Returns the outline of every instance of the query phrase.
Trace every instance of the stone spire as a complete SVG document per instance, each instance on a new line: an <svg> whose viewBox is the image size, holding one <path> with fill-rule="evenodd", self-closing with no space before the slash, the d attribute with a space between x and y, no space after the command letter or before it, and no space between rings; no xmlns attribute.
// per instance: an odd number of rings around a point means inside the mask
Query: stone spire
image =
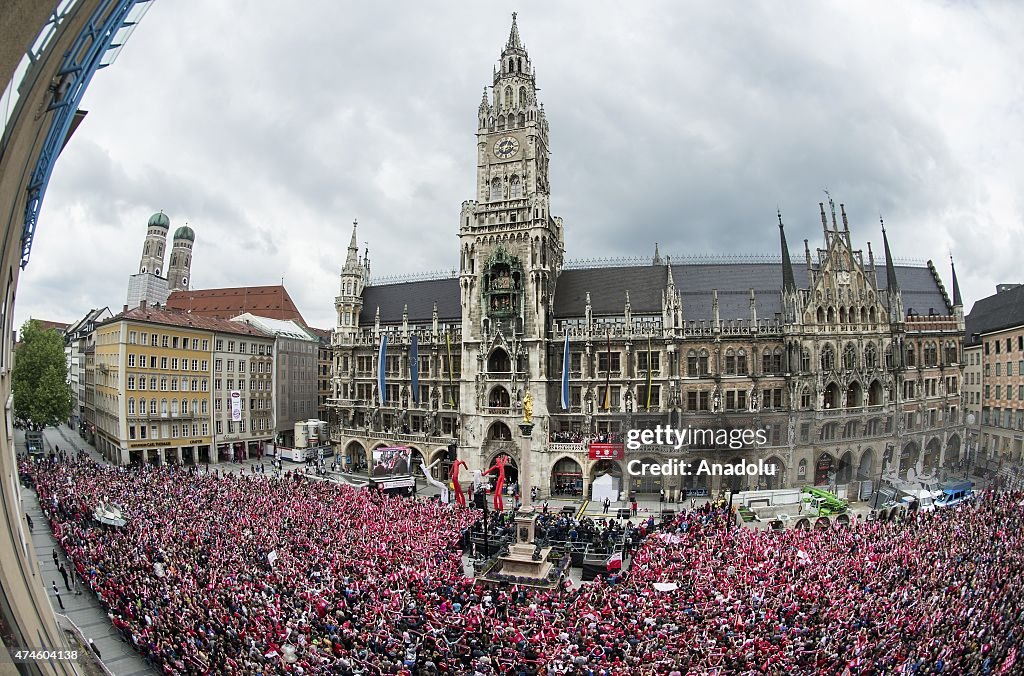
<svg viewBox="0 0 1024 676"><path fill-rule="evenodd" d="M781 215L781 210L778 213L778 219L780 231L782 261L783 283L783 291L786 293L795 293L796 289L794 275Z"/></svg>
<svg viewBox="0 0 1024 676"><path fill-rule="evenodd" d="M514 49L519 50L523 50L524 48L521 41L517 24L517 12L512 12L512 23L509 37L505 49L508 50Z"/></svg>
<svg viewBox="0 0 1024 676"><path fill-rule="evenodd" d="M344 268L344 273L358 273L359 269L357 231L357 220L353 220L353 225L350 242L348 247L347 256Z"/></svg>
<svg viewBox="0 0 1024 676"><path fill-rule="evenodd" d="M954 307L963 307L962 299L955 268L955 264L952 255L950 255L950 259L952 275L953 303Z"/></svg>
<svg viewBox="0 0 1024 676"><path fill-rule="evenodd" d="M886 261L886 271L887 287L890 293L899 291L899 286L894 267L892 256L887 238L886 231L884 227L884 222L880 216L880 221L883 237L883 244Z"/></svg>
<svg viewBox="0 0 1024 676"><path fill-rule="evenodd" d="M654 254L652 262L652 266L659 266L663 264L663 261L660 254L659 247L658 243L656 241Z"/></svg>

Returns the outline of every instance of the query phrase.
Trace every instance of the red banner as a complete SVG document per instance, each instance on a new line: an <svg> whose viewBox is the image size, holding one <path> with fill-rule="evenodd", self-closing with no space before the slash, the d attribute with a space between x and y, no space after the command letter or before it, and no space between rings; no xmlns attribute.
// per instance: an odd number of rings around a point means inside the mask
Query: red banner
<svg viewBox="0 0 1024 676"><path fill-rule="evenodd" d="M601 459L624 460L624 444L620 443L589 443L589 459Z"/></svg>

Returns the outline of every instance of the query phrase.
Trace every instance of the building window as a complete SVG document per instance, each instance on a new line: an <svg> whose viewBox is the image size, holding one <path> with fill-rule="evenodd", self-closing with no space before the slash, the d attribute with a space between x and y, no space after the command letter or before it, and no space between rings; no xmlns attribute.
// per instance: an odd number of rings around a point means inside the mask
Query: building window
<svg viewBox="0 0 1024 676"><path fill-rule="evenodd" d="M607 353L609 352L603 352L598 354L598 370L601 372L605 372L609 371L616 372L620 371L620 352Z"/></svg>
<svg viewBox="0 0 1024 676"><path fill-rule="evenodd" d="M656 372L660 370L660 353L652 351L650 352L642 351L637 354L638 360L638 371L651 371Z"/></svg>
<svg viewBox="0 0 1024 676"><path fill-rule="evenodd" d="M834 350L830 344L827 344L822 348L820 361L821 365L821 369L825 371L830 371L834 369Z"/></svg>

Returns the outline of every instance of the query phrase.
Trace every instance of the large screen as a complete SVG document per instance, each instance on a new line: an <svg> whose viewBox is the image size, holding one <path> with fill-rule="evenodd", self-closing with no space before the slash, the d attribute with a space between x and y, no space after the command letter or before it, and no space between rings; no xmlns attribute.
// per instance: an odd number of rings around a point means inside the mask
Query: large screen
<svg viewBox="0 0 1024 676"><path fill-rule="evenodd" d="M372 453L373 461L372 478L384 478L397 475L410 475L410 466L411 450L407 447L401 446L399 447L385 447L374 449Z"/></svg>

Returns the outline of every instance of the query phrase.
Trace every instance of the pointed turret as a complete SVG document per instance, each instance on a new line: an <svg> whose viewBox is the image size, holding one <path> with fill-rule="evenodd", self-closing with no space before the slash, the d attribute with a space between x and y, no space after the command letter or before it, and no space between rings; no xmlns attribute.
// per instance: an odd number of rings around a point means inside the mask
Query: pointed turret
<svg viewBox="0 0 1024 676"><path fill-rule="evenodd" d="M953 302L954 307L963 307L962 299L955 268L955 264L952 255L950 255L950 259L952 276Z"/></svg>
<svg viewBox="0 0 1024 676"><path fill-rule="evenodd" d="M890 292L899 291L899 286L889 245L884 224L880 216L880 221L883 237L883 246L886 259L886 271L887 287Z"/></svg>
<svg viewBox="0 0 1024 676"><path fill-rule="evenodd" d="M780 240L782 259L783 285L783 291L786 293L795 293L796 289L794 275L786 238L784 230L784 226L781 215L781 210L778 213L778 220L780 231Z"/></svg>
<svg viewBox="0 0 1024 676"><path fill-rule="evenodd" d="M880 222L882 226L883 242L883 246L886 259L886 273L889 314L890 321L894 323L902 322L904 318L904 311L902 303L902 296L895 271L894 263L888 241L884 223L880 216Z"/></svg>
<svg viewBox="0 0 1024 676"><path fill-rule="evenodd" d="M357 220L354 220L350 242L348 248L346 261L343 269L345 273L358 273L359 269L357 231Z"/></svg>
<svg viewBox="0 0 1024 676"><path fill-rule="evenodd" d="M675 284L673 275L673 271L670 257L666 257L667 279L667 283L666 285L668 289L673 290L675 289Z"/></svg>
<svg viewBox="0 0 1024 676"><path fill-rule="evenodd" d="M659 266L663 264L663 262L660 254L659 247L658 243L656 241L654 254L652 262L652 266Z"/></svg>
<svg viewBox="0 0 1024 676"><path fill-rule="evenodd" d="M512 23L509 38L505 48L506 50L515 49L521 50L524 49L520 37L517 24L517 13L513 11L512 18Z"/></svg>

